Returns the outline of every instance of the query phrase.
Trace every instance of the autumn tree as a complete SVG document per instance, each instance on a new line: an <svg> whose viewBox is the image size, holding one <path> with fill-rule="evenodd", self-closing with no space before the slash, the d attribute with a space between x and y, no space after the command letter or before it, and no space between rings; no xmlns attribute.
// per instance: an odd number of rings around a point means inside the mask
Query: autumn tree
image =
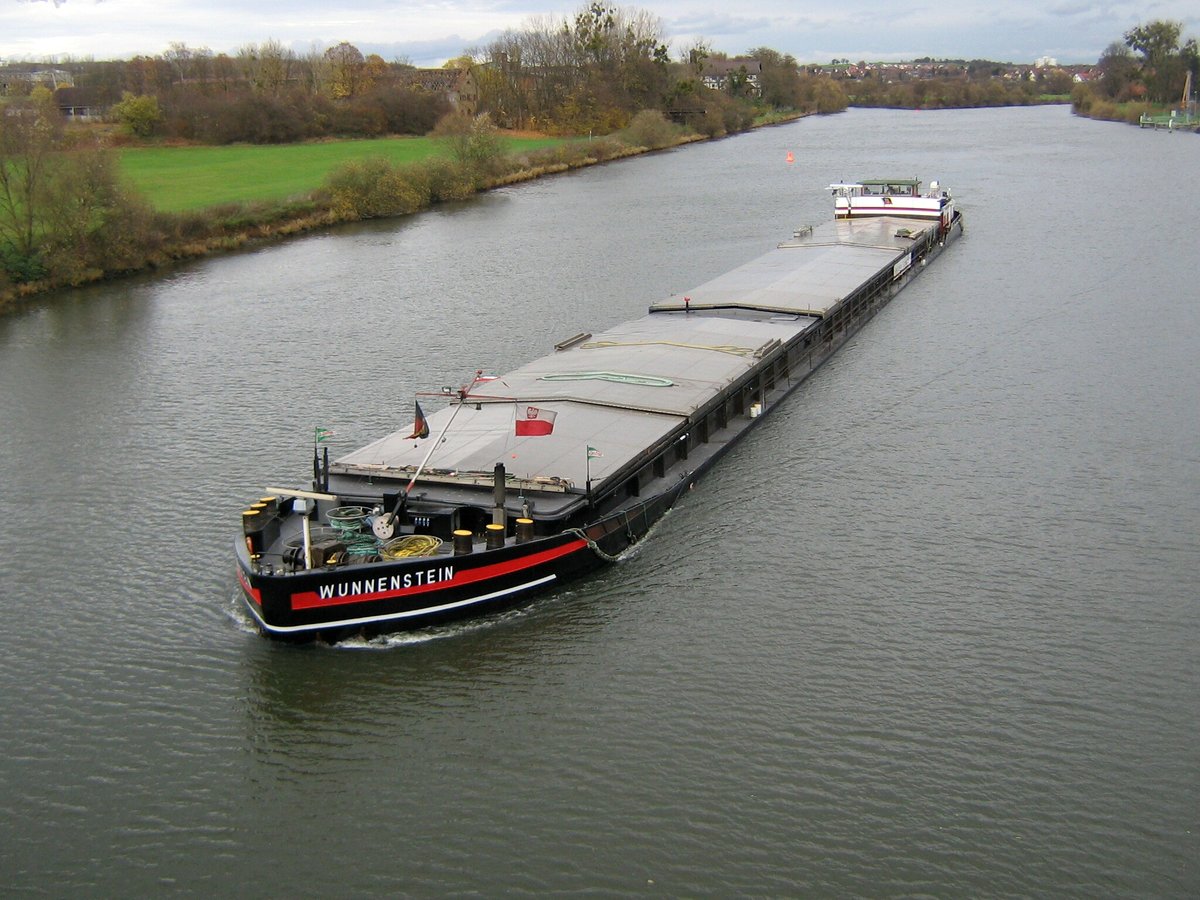
<svg viewBox="0 0 1200 900"><path fill-rule="evenodd" d="M1166 20L1156 20L1147 24L1137 26L1124 34L1126 46L1142 56L1142 78L1152 102L1165 103L1175 99L1181 91L1188 63L1196 57L1196 43L1194 39L1181 46L1183 23Z"/></svg>
<svg viewBox="0 0 1200 900"><path fill-rule="evenodd" d="M1129 47L1121 42L1111 42L1098 60L1098 68L1101 73L1099 88L1110 99L1121 101L1128 99L1129 86L1138 78L1138 63Z"/></svg>
<svg viewBox="0 0 1200 900"><path fill-rule="evenodd" d="M773 49L765 47L759 47L748 51L747 56L761 62L762 70L760 76L761 100L769 106L780 108L796 108L800 107L801 81L798 62L790 55L784 55Z"/></svg>
<svg viewBox="0 0 1200 900"><path fill-rule="evenodd" d="M181 83L206 81L211 74L212 52L208 47L190 48L183 42L171 42L161 58L170 66L175 80Z"/></svg>
<svg viewBox="0 0 1200 900"><path fill-rule="evenodd" d="M37 274L36 250L39 237L45 226L45 197L48 187L53 159L61 139L61 121L50 91L43 87L35 87L29 96L6 104L0 117L0 246L5 268L19 276L14 280L27 280Z"/></svg>
<svg viewBox="0 0 1200 900"><path fill-rule="evenodd" d="M530 120L576 131L595 129L608 131L623 124L639 109L662 104L668 88L667 49L662 39L662 21L646 11L619 8L601 0L594 0L570 18L541 17L530 20L522 31L507 31L477 54L492 64L479 74L481 98L504 124L526 124Z"/></svg>
<svg viewBox="0 0 1200 900"><path fill-rule="evenodd" d="M34 281L51 274L68 282L85 268L107 268L109 257L97 247L113 246L123 232L136 232L137 206L121 192L112 158L97 149L65 149L59 113L49 89L37 86L26 99L8 103L0 117L0 265L12 282Z"/></svg>
<svg viewBox="0 0 1200 900"><path fill-rule="evenodd" d="M432 133L444 142L453 158L461 164L479 175L487 175L503 155L503 145L496 128L487 114L470 116L458 111L443 118Z"/></svg>
<svg viewBox="0 0 1200 900"><path fill-rule="evenodd" d="M112 107L111 114L134 136L144 138L151 136L162 119L162 113L156 97L125 92L121 101Z"/></svg>
<svg viewBox="0 0 1200 900"><path fill-rule="evenodd" d="M327 49L324 55L329 67L328 91L334 99L351 97L360 91L363 85L364 78L365 60L360 50L352 44L344 41Z"/></svg>
<svg viewBox="0 0 1200 900"><path fill-rule="evenodd" d="M270 39L258 45L250 44L241 47L237 52L238 64L247 83L256 91L276 96L280 94L296 77L298 67L296 54L290 49L285 47L277 40Z"/></svg>

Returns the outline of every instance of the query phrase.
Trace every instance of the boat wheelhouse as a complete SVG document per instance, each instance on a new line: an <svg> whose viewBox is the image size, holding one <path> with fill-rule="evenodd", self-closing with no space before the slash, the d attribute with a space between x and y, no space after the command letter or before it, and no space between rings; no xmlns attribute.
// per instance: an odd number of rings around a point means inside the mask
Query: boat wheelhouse
<svg viewBox="0 0 1200 900"><path fill-rule="evenodd" d="M919 179L879 179L848 183L835 183L828 186L835 198L835 218L859 218L879 216L897 216L937 220L947 227L954 217L954 202L949 190L943 189L935 180L924 193Z"/></svg>
<svg viewBox="0 0 1200 900"><path fill-rule="evenodd" d="M454 617L488 613L600 567L641 539L686 490L961 233L961 217L953 211L948 219L911 215L840 218L820 226L803 228L762 256L685 293L651 305L646 316L565 339L544 356L499 377L482 377L440 395L443 406L426 416L418 402L414 424L331 461L314 436L313 481L303 488L271 488L242 514L242 532L235 544L238 576L249 613L265 635L287 639L328 639L406 629Z"/></svg>

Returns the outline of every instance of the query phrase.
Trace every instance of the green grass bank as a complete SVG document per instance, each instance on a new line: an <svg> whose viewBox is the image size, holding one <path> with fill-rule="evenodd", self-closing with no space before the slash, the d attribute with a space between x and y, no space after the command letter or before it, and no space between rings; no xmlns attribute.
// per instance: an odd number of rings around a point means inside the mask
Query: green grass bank
<svg viewBox="0 0 1200 900"><path fill-rule="evenodd" d="M166 212L188 212L230 204L279 202L312 194L334 170L347 163L369 159L383 159L394 165L405 165L446 155L443 142L430 137L398 137L367 140L330 141L304 144L126 148L119 151L118 163L121 174L155 210ZM501 140L506 153L519 154L564 144L562 139L503 136Z"/></svg>

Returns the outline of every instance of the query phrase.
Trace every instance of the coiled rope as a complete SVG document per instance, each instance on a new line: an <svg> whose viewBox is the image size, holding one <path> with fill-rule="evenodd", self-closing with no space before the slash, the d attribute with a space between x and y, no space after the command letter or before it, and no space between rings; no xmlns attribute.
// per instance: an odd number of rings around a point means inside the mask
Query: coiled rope
<svg viewBox="0 0 1200 900"><path fill-rule="evenodd" d="M428 535L406 535L388 541L379 551L380 556L386 560L391 560L432 555L442 544L442 539Z"/></svg>
<svg viewBox="0 0 1200 900"><path fill-rule="evenodd" d="M332 509L326 514L330 525L336 533L339 540L346 545L345 555L346 559L355 559L361 561L370 561L377 557L378 544L373 535L363 530L369 512L365 507L347 506Z"/></svg>

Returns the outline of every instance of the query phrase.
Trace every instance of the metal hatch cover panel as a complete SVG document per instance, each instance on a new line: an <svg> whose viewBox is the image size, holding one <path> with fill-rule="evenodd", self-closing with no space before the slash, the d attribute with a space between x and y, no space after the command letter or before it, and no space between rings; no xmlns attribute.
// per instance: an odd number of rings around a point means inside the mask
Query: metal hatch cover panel
<svg viewBox="0 0 1200 900"><path fill-rule="evenodd" d="M681 417L571 402L538 403L539 408L556 413L551 435L519 437L515 434L516 417L526 404L487 402L477 407L469 402L460 409L444 439L429 461L428 470L444 477L454 471L466 480L471 476L491 476L495 463L502 462L508 474L531 482L537 479L563 481L582 492L587 478L587 447L593 447L603 455L591 460L591 475L595 485L681 425ZM450 406L427 415L431 436L425 440L408 439L408 429L396 432L342 457L330 466L333 472L405 479L418 467L454 410Z"/></svg>
<svg viewBox="0 0 1200 900"><path fill-rule="evenodd" d="M534 361L472 391L472 398L519 398L521 403L543 404L572 401L687 417L754 367L764 349L776 341L786 343L817 321L810 318L795 318L777 322L710 318L705 316L652 314L617 326L568 349Z"/></svg>
<svg viewBox="0 0 1200 900"><path fill-rule="evenodd" d="M903 218L881 216L862 220L840 220L819 226L782 244L765 254L686 293L692 309L727 307L745 307L786 314L823 316L878 273L892 267L895 262L911 250L916 238L936 225ZM679 297L651 307L659 311L685 309L685 304Z"/></svg>
<svg viewBox="0 0 1200 900"><path fill-rule="evenodd" d="M587 447L593 447L603 455L591 461L591 476L595 484L644 453L686 422L686 418L753 368L763 350L777 340L785 342L817 322L803 317L774 321L715 319L703 316L657 314L621 324L567 350L549 355L474 388L427 465L440 481L456 477L477 483L502 461L508 474L522 479L564 482L582 491L587 477ZM338 459L330 468L335 473L403 479L412 475L454 412L452 405L427 415L431 438L411 439L408 426ZM529 404L556 414L551 435L517 437L514 425ZM636 376L635 383L626 382L622 376Z"/></svg>

